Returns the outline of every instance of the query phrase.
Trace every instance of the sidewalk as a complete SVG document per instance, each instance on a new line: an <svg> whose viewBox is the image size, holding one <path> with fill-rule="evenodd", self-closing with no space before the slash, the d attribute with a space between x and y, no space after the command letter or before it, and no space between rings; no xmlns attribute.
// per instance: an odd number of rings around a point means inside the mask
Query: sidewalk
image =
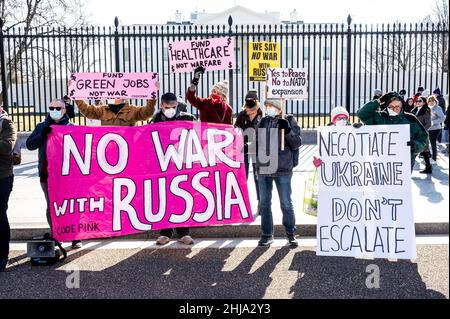
<svg viewBox="0 0 450 319"><path fill-rule="evenodd" d="M43 234L48 228L45 213L45 202L37 174L37 151L32 152L22 149L22 164L14 169L15 178L13 191L10 197L8 215L12 230L12 240L26 240ZM448 234L449 210L449 156L440 152L437 163L434 167L432 176L420 174L418 162L412 175L412 196L414 203L414 217L417 234ZM300 152L300 164L296 167L293 178L293 200L295 209L298 232L300 236L315 236L316 226L316 217L302 213L303 205L304 182L314 171L312 156L318 154L317 145L302 145ZM253 223L237 227L233 225L216 227L198 228L192 228L193 237L260 237L260 217L255 215L256 219ZM275 229L276 234L283 236L284 232L281 222L281 213L277 192L273 192L273 210ZM156 232L149 232L126 237L129 238L152 238L156 236ZM249 191L251 199L256 199L255 186L250 174L249 179ZM251 200L252 206L252 211L256 213L256 200Z"/></svg>

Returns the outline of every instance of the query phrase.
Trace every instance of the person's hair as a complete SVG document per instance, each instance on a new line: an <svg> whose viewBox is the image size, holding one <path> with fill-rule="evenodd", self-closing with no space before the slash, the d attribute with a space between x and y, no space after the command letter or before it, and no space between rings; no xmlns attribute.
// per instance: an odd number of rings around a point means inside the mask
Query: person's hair
<svg viewBox="0 0 450 319"><path fill-rule="evenodd" d="M438 103L438 102L435 96L431 95L428 97L428 98L427 102L430 103L428 102L433 102Z"/></svg>
<svg viewBox="0 0 450 319"><path fill-rule="evenodd" d="M406 101L406 102L409 106L408 102L410 101L414 101L414 99L410 97L410 99L409 97Z"/></svg>
<svg viewBox="0 0 450 319"><path fill-rule="evenodd" d="M421 96L419 97L418 97L416 101L421 100L426 106L427 102L427 99L425 97Z"/></svg>

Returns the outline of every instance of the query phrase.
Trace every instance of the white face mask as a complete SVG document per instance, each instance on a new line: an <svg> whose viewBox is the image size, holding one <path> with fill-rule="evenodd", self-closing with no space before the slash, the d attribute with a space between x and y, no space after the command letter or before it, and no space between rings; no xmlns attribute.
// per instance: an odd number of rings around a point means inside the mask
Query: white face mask
<svg viewBox="0 0 450 319"><path fill-rule="evenodd" d="M61 119L63 115L61 110L53 110L49 111L49 114L52 119L56 121Z"/></svg>
<svg viewBox="0 0 450 319"><path fill-rule="evenodd" d="M397 113L390 108L388 108L388 109L389 116L398 116L398 113Z"/></svg>
<svg viewBox="0 0 450 319"><path fill-rule="evenodd" d="M168 108L170 109L165 109L163 112L166 117L170 119L174 117L176 114L176 109L174 108Z"/></svg>
<svg viewBox="0 0 450 319"><path fill-rule="evenodd" d="M270 117L274 117L279 113L273 108L269 108L267 109L266 110L266 115Z"/></svg>
<svg viewBox="0 0 450 319"><path fill-rule="evenodd" d="M347 120L337 120L335 123L336 126L346 126L347 124Z"/></svg>

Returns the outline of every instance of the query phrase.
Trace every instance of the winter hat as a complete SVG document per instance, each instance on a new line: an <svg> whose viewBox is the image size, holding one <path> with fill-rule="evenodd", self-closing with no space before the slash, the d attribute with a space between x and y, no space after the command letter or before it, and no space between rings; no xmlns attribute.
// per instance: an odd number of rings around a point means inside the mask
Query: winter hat
<svg viewBox="0 0 450 319"><path fill-rule="evenodd" d="M400 95L406 95L406 90L405 89L401 89L399 92Z"/></svg>
<svg viewBox="0 0 450 319"><path fill-rule="evenodd" d="M340 107L335 107L331 112L331 120L334 125L335 122L337 117L340 116L346 116L348 120L349 116L349 114L345 107L339 106Z"/></svg>
<svg viewBox="0 0 450 319"><path fill-rule="evenodd" d="M381 96L382 95L382 91L379 89L375 89L373 95L376 96Z"/></svg>
<svg viewBox="0 0 450 319"><path fill-rule="evenodd" d="M427 97L430 95L430 91L431 90L427 89L422 92L422 96Z"/></svg>
<svg viewBox="0 0 450 319"><path fill-rule="evenodd" d="M169 92L164 94L161 96L161 102L164 103L178 102L177 96L173 93Z"/></svg>
<svg viewBox="0 0 450 319"><path fill-rule="evenodd" d="M439 87L436 87L433 92L433 94L440 95L441 95L441 91Z"/></svg>
<svg viewBox="0 0 450 319"><path fill-rule="evenodd" d="M264 106L270 105L275 107L279 109L280 110L282 110L282 103L281 99L271 98L264 100Z"/></svg>
<svg viewBox="0 0 450 319"><path fill-rule="evenodd" d="M228 82L229 81L225 80L224 81L216 83L213 87L217 92L218 93L224 95L226 97L228 97Z"/></svg>
<svg viewBox="0 0 450 319"><path fill-rule="evenodd" d="M249 90L245 97L245 100L259 100L259 98L257 94L257 91L255 90Z"/></svg>

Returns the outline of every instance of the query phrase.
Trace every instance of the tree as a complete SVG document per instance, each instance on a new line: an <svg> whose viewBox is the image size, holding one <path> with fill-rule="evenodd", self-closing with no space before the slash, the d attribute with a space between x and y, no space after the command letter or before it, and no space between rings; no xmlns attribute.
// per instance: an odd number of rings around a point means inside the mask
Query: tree
<svg viewBox="0 0 450 319"><path fill-rule="evenodd" d="M83 0L0 0L0 19L2 20L4 34L8 34L11 30L20 30L20 36L14 38L13 48L12 52L5 52L9 57L5 62L6 72L6 87L8 90L11 80L17 79L17 71L16 66L22 64L25 53L32 45L35 50L44 50L38 44L33 45L33 39L29 37L32 30L35 30L34 35L42 34L48 32L48 28L54 28L65 26L72 27L86 24L87 18L84 14L84 7ZM0 103L3 103L3 92L0 92ZM2 67L0 64L0 73Z"/></svg>

